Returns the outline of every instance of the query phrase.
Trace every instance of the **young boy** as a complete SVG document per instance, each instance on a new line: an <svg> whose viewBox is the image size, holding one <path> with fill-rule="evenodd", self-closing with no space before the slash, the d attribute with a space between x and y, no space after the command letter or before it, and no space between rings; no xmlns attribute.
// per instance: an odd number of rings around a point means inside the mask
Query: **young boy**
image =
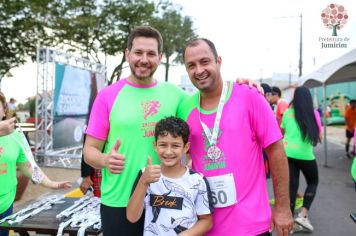
<svg viewBox="0 0 356 236"><path fill-rule="evenodd" d="M127 208L127 219L133 223L139 221L145 207L145 214L144 235L162 235L166 236L173 235L204 235L212 226L212 204L209 186L206 179L202 175L191 170L182 164L182 156L187 153L189 146L189 126L181 119L174 117L168 117L158 122L155 128L155 138L154 147L161 161L160 165L152 164L152 159L148 157L147 167L140 171L133 187L134 190Z"/></svg>

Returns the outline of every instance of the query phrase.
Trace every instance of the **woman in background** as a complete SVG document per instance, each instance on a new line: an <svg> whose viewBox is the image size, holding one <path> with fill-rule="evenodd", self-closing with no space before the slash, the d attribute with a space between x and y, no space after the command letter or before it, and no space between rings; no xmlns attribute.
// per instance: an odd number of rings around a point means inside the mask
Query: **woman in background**
<svg viewBox="0 0 356 236"><path fill-rule="evenodd" d="M315 196L318 184L318 170L313 148L321 139L321 130L322 130L319 113L313 109L312 97L307 87L299 87L295 89L294 97L289 108L284 114L282 119L281 128L284 133L284 137L283 141L288 159L290 176L290 197L292 214L294 214L296 197L299 184L299 176L301 171L306 179L307 186L305 190L303 206L295 221L298 224L308 231L312 232L314 228L310 222L308 217L308 213Z"/></svg>
<svg viewBox="0 0 356 236"><path fill-rule="evenodd" d="M0 192L0 220L12 214L14 198L15 200L17 182L16 173L17 167L27 178L32 179L32 168L27 159L21 145L23 141L19 133L16 130L6 135L0 136L0 181L1 185ZM71 187L70 183L66 181L60 182L51 181L41 170L42 179L41 184L45 187L55 189L69 188ZM7 119L7 105L5 96L0 91L0 121ZM8 230L0 230L0 236L6 236L9 234Z"/></svg>

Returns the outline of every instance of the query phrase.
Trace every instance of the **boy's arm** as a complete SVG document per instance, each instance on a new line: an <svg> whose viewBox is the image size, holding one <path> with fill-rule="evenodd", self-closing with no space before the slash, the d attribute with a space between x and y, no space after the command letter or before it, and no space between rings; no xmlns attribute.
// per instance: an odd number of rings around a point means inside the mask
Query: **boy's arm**
<svg viewBox="0 0 356 236"><path fill-rule="evenodd" d="M198 220L194 225L194 226L186 230L179 234L179 236L202 236L212 228L212 215L210 214L206 214L208 215L202 215L198 216Z"/></svg>
<svg viewBox="0 0 356 236"><path fill-rule="evenodd" d="M128 221L132 223L134 223L138 221L141 217L143 212L144 206L144 199L146 195L147 189L149 185L149 184L144 183L142 176L142 172L140 171L138 176L133 187L135 189L134 190L129 201L127 208L127 213L126 213Z"/></svg>
<svg viewBox="0 0 356 236"><path fill-rule="evenodd" d="M143 212L144 204L144 199L146 195L147 189L148 188L150 183L153 183L158 181L160 177L161 170L160 165L153 165L152 162L151 157L148 157L148 162L146 167L143 173L140 171L138 176L133 187L135 189L129 201L127 208L127 219L132 223L133 223L137 222L140 218Z"/></svg>

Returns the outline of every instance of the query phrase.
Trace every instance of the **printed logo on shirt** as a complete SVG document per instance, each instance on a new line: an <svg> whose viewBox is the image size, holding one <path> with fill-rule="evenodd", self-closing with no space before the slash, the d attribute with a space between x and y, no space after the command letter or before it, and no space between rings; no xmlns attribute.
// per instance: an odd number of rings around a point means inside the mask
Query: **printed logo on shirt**
<svg viewBox="0 0 356 236"><path fill-rule="evenodd" d="M153 207L161 208L174 209L181 210L183 205L183 198L181 197L175 197L164 195L157 195L151 194L150 197L150 205Z"/></svg>
<svg viewBox="0 0 356 236"><path fill-rule="evenodd" d="M7 164L5 163L0 163L0 176L2 174L6 174L7 172Z"/></svg>
<svg viewBox="0 0 356 236"><path fill-rule="evenodd" d="M143 117L145 121L148 118L146 117L152 116L158 113L158 109L159 109L161 105L159 101L152 100L150 101L145 101L141 102L141 106L143 110Z"/></svg>
<svg viewBox="0 0 356 236"><path fill-rule="evenodd" d="M215 161L211 159L208 155L208 151L210 146L210 144L206 135L204 131L202 131L202 135L204 140L204 149L205 155L203 156L204 168L205 171L212 170L221 169L226 167L226 158L223 151L221 151L220 157L215 160ZM219 140L220 135L221 137L222 132L219 127L219 129L217 139ZM209 130L212 132L212 129Z"/></svg>
<svg viewBox="0 0 356 236"><path fill-rule="evenodd" d="M150 117L151 117L158 113L158 111L161 105L159 101L151 100L149 101L145 101L141 102L142 111L144 123L143 121L141 129L143 132L143 137L150 137L154 136L154 129L157 122L146 122L147 118Z"/></svg>

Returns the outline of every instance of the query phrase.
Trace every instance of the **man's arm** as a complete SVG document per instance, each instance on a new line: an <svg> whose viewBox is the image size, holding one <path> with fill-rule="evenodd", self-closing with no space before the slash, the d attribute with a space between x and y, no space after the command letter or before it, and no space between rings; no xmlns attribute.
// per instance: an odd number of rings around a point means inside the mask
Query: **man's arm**
<svg viewBox="0 0 356 236"><path fill-rule="evenodd" d="M269 160L270 168L272 176L273 187L275 200L275 205L273 210L271 226L271 230L276 226L277 235L289 235L289 233L293 227L293 221L292 214L290 209L289 186L289 170L288 163L284 149L282 141L278 141L268 146L265 150Z"/></svg>
<svg viewBox="0 0 356 236"><path fill-rule="evenodd" d="M105 167L106 166L106 162L108 158L107 155L101 152L105 142L101 140L95 138L87 134L83 150L84 157L84 161L88 164L94 168L100 169Z"/></svg>
<svg viewBox="0 0 356 236"><path fill-rule="evenodd" d="M15 127L15 122L16 118L15 117L2 121L0 121L0 136L8 135L8 134L12 133Z"/></svg>
<svg viewBox="0 0 356 236"><path fill-rule="evenodd" d="M125 156L119 153L118 152L121 142L119 138L116 143L109 153L107 154L100 152L103 148L105 142L95 138L89 135L87 135L83 150L84 154L84 159L86 163L97 169L108 168L109 171L114 174L119 174L123 171L124 167L125 160Z"/></svg>

